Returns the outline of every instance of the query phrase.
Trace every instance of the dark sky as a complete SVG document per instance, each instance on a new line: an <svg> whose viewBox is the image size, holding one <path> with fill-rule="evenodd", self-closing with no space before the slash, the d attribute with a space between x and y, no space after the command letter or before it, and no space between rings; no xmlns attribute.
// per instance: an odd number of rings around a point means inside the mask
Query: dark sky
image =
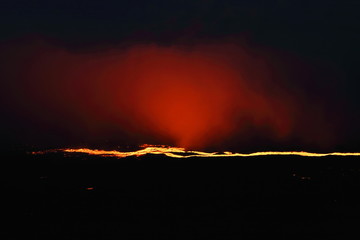
<svg viewBox="0 0 360 240"><path fill-rule="evenodd" d="M55 147L59 146L120 145L148 143L176 144L243 151L267 150L360 151L360 108L358 57L360 37L359 1L322 0L314 1L259 1L211 0L195 1L92 1L22 1L10 0L0 2L0 46L1 112L2 141L4 146L34 146ZM202 69L206 61L209 67L228 65L213 71L199 70L200 76L214 76L220 72L226 81L214 80L209 84L219 84L218 91L207 88L199 96L204 99L222 95L226 92L244 97L221 98L227 108L207 108L195 121L203 121L215 132L203 134L199 139L219 134L219 140L196 145L187 140L196 134L195 130L186 136L181 136L182 127L165 126L175 120L164 114L159 121L150 114L161 112L156 106L160 105L165 108L166 97L157 99L162 103L146 106L151 112L127 110L148 102L147 91L141 95L142 100L136 100L132 92L139 87L123 82L136 77L127 71L131 67L148 74L150 80L133 80L139 85L151 86L166 83L159 80L158 73L177 75L177 70L192 72L183 76L190 79L179 83L183 92L191 92L195 69ZM115 87L130 89L126 99L119 100L119 113L115 111L112 95L107 93ZM94 76L100 72L110 71L108 65L120 67L118 73L120 83L113 83L110 77L102 79ZM191 106L197 99L190 93L175 99ZM233 84L243 90L233 91L226 84L233 83L234 74L245 79ZM151 122L158 121L155 125L139 122L139 126L131 123L144 116ZM224 121L210 116L213 109L219 116L224 110ZM138 56L141 61L128 66L128 58ZM154 61L162 65L169 63L168 70L157 66L148 67ZM249 103L234 107L236 101L261 102L253 105ZM103 110L90 113L90 109L100 105ZM166 129L150 131L146 127L161 129L164 124ZM221 123L237 127L218 127ZM102 82L107 88L97 88ZM228 113L241 109L240 113Z"/></svg>

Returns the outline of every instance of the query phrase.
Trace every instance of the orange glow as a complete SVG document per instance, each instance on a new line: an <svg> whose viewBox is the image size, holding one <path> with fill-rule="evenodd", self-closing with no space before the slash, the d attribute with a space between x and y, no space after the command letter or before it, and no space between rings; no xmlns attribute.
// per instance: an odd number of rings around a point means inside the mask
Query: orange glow
<svg viewBox="0 0 360 240"><path fill-rule="evenodd" d="M118 82L114 82L114 89L120 89L119 93L113 100L112 104L126 111L126 115L130 116L134 129L139 129L166 142L182 147L201 148L220 142L230 135L237 131L242 131L247 124L262 128L268 128L276 137L288 135L292 124L292 107L287 97L267 93L255 85L257 81L261 81L269 76L251 76L244 71L245 63L252 61L240 49L233 46L208 46L187 50L172 47L168 48L153 46L132 48L126 53L126 57L119 66L121 70L113 67L100 76L102 80L112 78L122 79ZM254 62L253 68L264 68L260 63Z"/></svg>
<svg viewBox="0 0 360 240"><path fill-rule="evenodd" d="M203 157L247 157L264 156L275 155L273 156L290 155L308 157L315 157L338 156L360 156L360 152L348 153L337 152L329 153L314 153L302 151L271 151L250 153L246 154L240 153L225 152L221 153L215 152L189 151L179 147L171 147L162 145L160 146L146 145L142 145L143 148L139 150L130 152L111 151L92 149L83 148L75 149L61 149L56 151L61 151L67 153L83 153L91 155L107 156L121 158L134 156L138 157L148 154L163 155L174 158L180 158ZM45 152L35 152L32 154L41 154Z"/></svg>
<svg viewBox="0 0 360 240"><path fill-rule="evenodd" d="M61 49L51 48L34 52L33 61L23 73L25 79L30 78L26 97L31 102L26 105L26 110L36 117L51 118L51 122L57 128L70 129L71 134L90 139L113 138L117 135L123 134L136 140L136 144L145 142L160 143L195 149L203 149L217 145L234 136L249 136L256 130L256 134L266 136L272 139L282 139L290 135L294 124L293 114L295 107L292 100L271 82L270 77L274 75L267 65L238 46L230 44L198 45L190 47L176 46L165 46L149 45L134 45L126 49L119 50L113 49L106 52L83 54L74 54Z"/></svg>

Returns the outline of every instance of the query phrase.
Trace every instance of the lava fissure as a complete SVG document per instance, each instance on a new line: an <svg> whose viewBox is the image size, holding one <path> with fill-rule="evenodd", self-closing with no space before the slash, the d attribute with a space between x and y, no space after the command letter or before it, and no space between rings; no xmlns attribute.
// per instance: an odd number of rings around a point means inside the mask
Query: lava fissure
<svg viewBox="0 0 360 240"><path fill-rule="evenodd" d="M184 148L178 147L161 146L147 145L142 145L142 149L134 151L124 152L114 150L110 151L106 150L91 149L85 148L71 148L55 150L67 153L83 153L91 155L108 156L122 158L133 156L139 157L148 154L163 155L174 158L180 158L203 157L246 157L265 156L274 155L278 156L285 155L290 155L308 157L315 157L338 156L360 156L360 152L343 152L321 153L315 153L303 151L266 151L250 153L243 153L221 152L223 153L215 152L189 151ZM33 154L40 154L46 152L33 152Z"/></svg>

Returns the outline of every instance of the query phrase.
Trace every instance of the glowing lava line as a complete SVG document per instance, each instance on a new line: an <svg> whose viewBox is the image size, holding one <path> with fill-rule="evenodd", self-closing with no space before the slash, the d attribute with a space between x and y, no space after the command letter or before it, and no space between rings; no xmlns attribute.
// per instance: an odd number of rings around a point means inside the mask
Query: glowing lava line
<svg viewBox="0 0 360 240"><path fill-rule="evenodd" d="M101 150L84 148L74 149L60 149L55 151L59 151L69 153L83 153L91 155L95 155L116 157L121 158L133 156L137 156L137 157L149 154L165 155L169 157L178 158L205 157L243 157L262 156L277 155L275 156L286 155L290 155L310 157L342 156L360 156L360 152L346 153L339 152L327 153L314 153L302 151L275 151L257 152L245 154L241 153L223 152L224 153L212 152L208 153L199 151L188 151L183 148L175 147L164 146L142 145L143 149L128 152L114 151ZM32 154L40 154L46 152L35 152Z"/></svg>

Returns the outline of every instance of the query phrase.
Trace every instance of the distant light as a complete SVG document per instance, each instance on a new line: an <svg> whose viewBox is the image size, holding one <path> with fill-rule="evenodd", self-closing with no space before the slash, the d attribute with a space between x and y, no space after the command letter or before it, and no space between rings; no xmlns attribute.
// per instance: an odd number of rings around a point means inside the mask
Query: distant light
<svg viewBox="0 0 360 240"><path fill-rule="evenodd" d="M350 152L341 153L343 152L321 153L314 153L302 151L269 151L265 152L243 153L239 153L225 152L221 153L217 152L206 152L185 150L185 148L177 147L173 147L162 145L149 145L145 144L140 146L142 149L134 151L124 152L112 150L112 151L93 149L84 148L74 149L69 148L65 149L52 150L36 152L32 152L32 154L43 154L47 152L54 151L61 151L67 153L85 153L90 155L111 156L119 158L134 156L138 157L148 154L164 155L170 157L175 158L208 157L244 157L267 156L289 156L316 157L339 156L360 156L360 152Z"/></svg>
<svg viewBox="0 0 360 240"><path fill-rule="evenodd" d="M239 153L225 152L221 153L215 152L209 152L193 151L185 150L185 148L165 146L166 145L148 145L144 144L146 145L141 145L142 149L136 151L126 152L114 151L110 151L94 149L81 148L77 149L58 149L61 151L72 153L86 153L92 155L112 156L120 158L132 156L142 156L148 154L156 154L165 155L169 157L178 158L203 157L244 157L267 156L273 155L278 156L289 156L291 155L307 157L315 157L338 156L360 156L360 152L344 153L340 152L324 153L314 153L302 151L283 151L285 152L277 151L257 152L245 154L243 153Z"/></svg>

